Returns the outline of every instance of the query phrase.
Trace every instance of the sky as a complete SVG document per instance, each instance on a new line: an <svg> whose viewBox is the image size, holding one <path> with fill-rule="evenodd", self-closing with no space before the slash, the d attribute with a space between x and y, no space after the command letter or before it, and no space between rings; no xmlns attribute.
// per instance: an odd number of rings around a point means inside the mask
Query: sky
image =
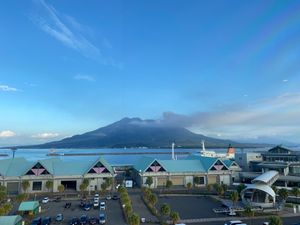
<svg viewBox="0 0 300 225"><path fill-rule="evenodd" d="M235 140L256 141L270 138L300 143L300 1L248 1L230 0L225 1L143 0L110 1L94 0L87 1L55 0L28 0L22 1L12 0L0 2L0 146L42 143L90 131L109 124L125 117L139 117L145 119L154 119L185 127L195 132L210 136Z"/></svg>

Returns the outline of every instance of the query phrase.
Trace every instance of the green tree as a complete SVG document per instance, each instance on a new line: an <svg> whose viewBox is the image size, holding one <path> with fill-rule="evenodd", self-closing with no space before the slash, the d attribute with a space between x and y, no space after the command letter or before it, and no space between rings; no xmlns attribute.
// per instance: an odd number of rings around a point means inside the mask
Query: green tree
<svg viewBox="0 0 300 225"><path fill-rule="evenodd" d="M212 184L207 184L206 187L207 191L210 192L211 192L213 188Z"/></svg>
<svg viewBox="0 0 300 225"><path fill-rule="evenodd" d="M151 195L150 193L149 199L149 203L153 206L157 203L158 199L156 195L152 193Z"/></svg>
<svg viewBox="0 0 300 225"><path fill-rule="evenodd" d="M276 216L273 216L269 218L269 225L283 225L282 219L280 217Z"/></svg>
<svg viewBox="0 0 300 225"><path fill-rule="evenodd" d="M19 202L19 203L28 199L28 194L24 193L20 194L16 196L16 201Z"/></svg>
<svg viewBox="0 0 300 225"><path fill-rule="evenodd" d="M124 210L126 215L128 216L129 215L132 213L132 205L130 204L125 204Z"/></svg>
<svg viewBox="0 0 300 225"><path fill-rule="evenodd" d="M192 189L192 183L190 182L188 183L187 184L187 188L188 190Z"/></svg>
<svg viewBox="0 0 300 225"><path fill-rule="evenodd" d="M48 191L53 190L53 181L49 180L47 180L45 184L46 187Z"/></svg>
<svg viewBox="0 0 300 225"><path fill-rule="evenodd" d="M57 188L60 193L62 193L66 190L65 189L64 185L59 185Z"/></svg>
<svg viewBox="0 0 300 225"><path fill-rule="evenodd" d="M30 184L28 180L23 180L21 184L22 186L23 192L24 190L25 194L30 186Z"/></svg>
<svg viewBox="0 0 300 225"><path fill-rule="evenodd" d="M221 196L224 194L224 191L222 186L220 185L216 186L216 189L215 189L218 195Z"/></svg>
<svg viewBox="0 0 300 225"><path fill-rule="evenodd" d="M276 195L277 193L278 195L278 188L274 185L272 185L272 188Z"/></svg>
<svg viewBox="0 0 300 225"><path fill-rule="evenodd" d="M129 216L128 221L130 225L140 225L140 217L137 213L133 213L133 214Z"/></svg>
<svg viewBox="0 0 300 225"><path fill-rule="evenodd" d="M84 184L87 186L89 185L90 181L88 178L84 178L82 182Z"/></svg>
<svg viewBox="0 0 300 225"><path fill-rule="evenodd" d="M166 183L166 187L167 189L171 188L171 187L173 184L171 180L167 180Z"/></svg>
<svg viewBox="0 0 300 225"><path fill-rule="evenodd" d="M4 201L6 198L7 194L4 192L0 192L0 203Z"/></svg>
<svg viewBox="0 0 300 225"><path fill-rule="evenodd" d="M7 192L7 188L5 186L1 185L0 186L0 192Z"/></svg>
<svg viewBox="0 0 300 225"><path fill-rule="evenodd" d="M242 191L243 190L247 187L246 186L244 183L240 183L237 187L237 191L239 194L240 195Z"/></svg>
<svg viewBox="0 0 300 225"><path fill-rule="evenodd" d="M221 184L222 189L223 189L224 193L225 195L225 193L228 189L228 185L226 184Z"/></svg>
<svg viewBox="0 0 300 225"><path fill-rule="evenodd" d="M230 198L233 204L233 206L235 206L237 201L238 201L239 197L239 195L237 191L233 191L232 193L231 191Z"/></svg>
<svg viewBox="0 0 300 225"><path fill-rule="evenodd" d="M172 220L173 224L176 224L180 219L179 213L177 212L172 211L170 214L170 219Z"/></svg>
<svg viewBox="0 0 300 225"><path fill-rule="evenodd" d="M8 203L6 203L0 206L0 216L3 216L8 214L12 209L12 204Z"/></svg>
<svg viewBox="0 0 300 225"><path fill-rule="evenodd" d="M87 190L87 185L85 183L81 183L79 187L79 188L83 195L83 192Z"/></svg>
<svg viewBox="0 0 300 225"><path fill-rule="evenodd" d="M300 191L298 187L293 187L292 191L291 192L294 196L298 197L300 195Z"/></svg>
<svg viewBox="0 0 300 225"><path fill-rule="evenodd" d="M283 188L279 190L278 193L278 194L281 198L281 199L285 201L288 197L288 193L289 194L287 189Z"/></svg>
<svg viewBox="0 0 300 225"><path fill-rule="evenodd" d="M171 209L169 205L165 203L163 204L162 205L160 209L160 211L163 216L167 216L170 215Z"/></svg>
<svg viewBox="0 0 300 225"><path fill-rule="evenodd" d="M149 189L150 187L153 183L153 178L151 177L147 177L146 180L146 182L144 182L148 185Z"/></svg>
<svg viewBox="0 0 300 225"><path fill-rule="evenodd" d="M147 200L149 200L149 198L151 194L151 190L149 188L145 188L147 189L144 189L144 198Z"/></svg>

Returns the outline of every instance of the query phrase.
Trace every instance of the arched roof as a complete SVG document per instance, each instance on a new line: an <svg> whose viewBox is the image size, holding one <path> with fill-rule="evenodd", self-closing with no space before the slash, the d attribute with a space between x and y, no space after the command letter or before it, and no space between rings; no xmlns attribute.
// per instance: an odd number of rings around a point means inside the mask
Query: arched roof
<svg viewBox="0 0 300 225"><path fill-rule="evenodd" d="M252 180L251 182L254 184L259 184L272 185L277 179L279 175L278 171L275 171L274 170L266 172Z"/></svg>
<svg viewBox="0 0 300 225"><path fill-rule="evenodd" d="M263 184L248 184L246 188L242 191L242 196L247 190L254 189L258 190L268 193L271 197L275 198L276 196L276 195L274 191L270 186Z"/></svg>

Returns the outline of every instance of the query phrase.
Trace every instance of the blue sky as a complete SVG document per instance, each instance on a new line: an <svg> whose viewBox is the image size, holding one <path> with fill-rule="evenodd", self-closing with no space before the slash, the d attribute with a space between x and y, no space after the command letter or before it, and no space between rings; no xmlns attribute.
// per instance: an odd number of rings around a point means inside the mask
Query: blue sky
<svg viewBox="0 0 300 225"><path fill-rule="evenodd" d="M243 140L257 140L261 138L275 138L298 142L300 137L300 86L300 1L181 1L175 0L155 1L45 1L41 0L27 1L13 1L0 2L0 145L41 143L92 130L125 117L137 117L163 120L186 127L196 132L215 137Z"/></svg>

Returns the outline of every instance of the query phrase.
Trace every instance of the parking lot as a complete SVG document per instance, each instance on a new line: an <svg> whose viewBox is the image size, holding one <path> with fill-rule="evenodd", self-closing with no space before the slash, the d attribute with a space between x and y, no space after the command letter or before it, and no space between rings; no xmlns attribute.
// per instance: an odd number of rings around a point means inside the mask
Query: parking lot
<svg viewBox="0 0 300 225"><path fill-rule="evenodd" d="M54 224L69 224L69 221L74 217L78 218L83 215L87 215L88 217L92 217L99 218L99 214L104 212L106 216L106 224L111 225L125 225L125 224L119 200L106 200L100 199L100 201L106 201L106 209L100 211L100 208L94 209L93 207L88 211L84 211L80 206L80 200L64 200L57 202L51 201L45 204L41 203L42 209L42 213L36 216L44 217L48 216L51 217ZM64 217L63 222L55 222L55 217L58 213L62 213ZM65 204L68 202L72 203L70 208L65 208Z"/></svg>
<svg viewBox="0 0 300 225"><path fill-rule="evenodd" d="M164 203L166 203L170 205L172 211L176 211L179 212L180 218L183 219L209 218L219 217L223 217L226 215L222 214L217 214L213 212L212 208L217 208L221 206L219 202L216 201L209 197L201 196L166 196L162 197L159 197L158 209Z"/></svg>

